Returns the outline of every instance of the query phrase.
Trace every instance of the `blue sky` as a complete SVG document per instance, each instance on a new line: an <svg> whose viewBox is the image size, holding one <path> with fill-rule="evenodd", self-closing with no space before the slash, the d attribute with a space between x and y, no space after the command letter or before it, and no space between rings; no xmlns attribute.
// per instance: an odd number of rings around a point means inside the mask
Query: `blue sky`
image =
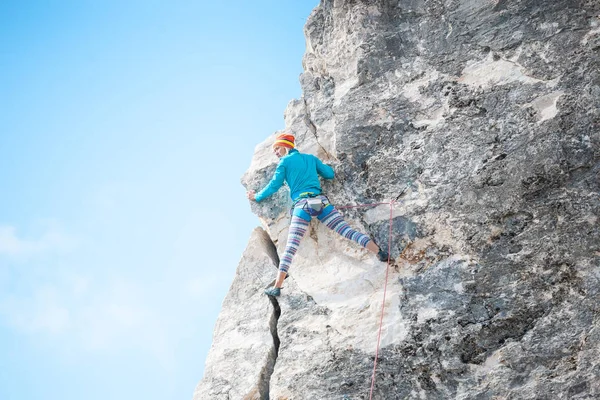
<svg viewBox="0 0 600 400"><path fill-rule="evenodd" d="M259 224L248 205L239 179L249 165L255 145L284 126L283 111L290 100L301 95L298 81L305 44L302 26L318 0L270 1L26 1L6 0L0 3L0 254L0 400L73 399L191 399L193 389L201 377L214 323L252 229Z"/></svg>

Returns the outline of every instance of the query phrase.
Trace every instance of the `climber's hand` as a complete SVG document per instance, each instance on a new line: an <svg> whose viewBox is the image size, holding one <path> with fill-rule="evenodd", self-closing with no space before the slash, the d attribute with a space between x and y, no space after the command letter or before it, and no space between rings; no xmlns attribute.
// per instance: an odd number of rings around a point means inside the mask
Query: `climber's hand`
<svg viewBox="0 0 600 400"><path fill-rule="evenodd" d="M248 190L246 194L248 199L251 200L255 201L255 197L256 193L254 190Z"/></svg>

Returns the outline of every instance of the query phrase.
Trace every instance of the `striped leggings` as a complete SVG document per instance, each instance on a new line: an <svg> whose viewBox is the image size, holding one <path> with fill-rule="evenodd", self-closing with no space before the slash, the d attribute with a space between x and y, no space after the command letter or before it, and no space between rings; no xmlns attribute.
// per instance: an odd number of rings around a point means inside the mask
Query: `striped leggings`
<svg viewBox="0 0 600 400"><path fill-rule="evenodd" d="M293 215L289 229L287 243L283 256L280 261L279 267L279 271L287 273L291 264L293 258L308 228L309 222L297 216ZM365 248L371 239L366 235L359 232L351 228L340 213L334 208L326 217L321 220L327 227L344 237L357 243Z"/></svg>

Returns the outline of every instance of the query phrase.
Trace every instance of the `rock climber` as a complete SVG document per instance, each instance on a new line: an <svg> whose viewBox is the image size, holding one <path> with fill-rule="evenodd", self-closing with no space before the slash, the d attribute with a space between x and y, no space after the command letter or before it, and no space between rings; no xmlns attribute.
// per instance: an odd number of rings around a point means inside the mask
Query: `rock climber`
<svg viewBox="0 0 600 400"><path fill-rule="evenodd" d="M378 259L383 262L389 262L389 255L385 250L381 249L366 235L351 228L343 217L322 193L319 176L325 179L333 179L335 174L332 167L323 163L319 158L313 155L300 153L295 147L295 138L292 134L278 134L272 146L274 154L280 159L271 181L258 193L251 189L247 193L248 200L260 202L277 192L285 181L289 187L293 205L291 212L291 219L285 251L280 260L279 271L274 286L264 291L266 295L273 296L280 296L283 282L287 274L293 258L313 216L315 216L329 228L346 238L352 240L372 252L377 254Z"/></svg>

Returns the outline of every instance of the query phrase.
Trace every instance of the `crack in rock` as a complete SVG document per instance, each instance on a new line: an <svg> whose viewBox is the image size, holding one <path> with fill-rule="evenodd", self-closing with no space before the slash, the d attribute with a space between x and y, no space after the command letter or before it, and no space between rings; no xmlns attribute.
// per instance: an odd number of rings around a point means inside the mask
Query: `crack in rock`
<svg viewBox="0 0 600 400"><path fill-rule="evenodd" d="M280 345L280 341L277 330L278 320L281 314L281 309L276 298L272 296L268 296L273 308L273 312L269 321L269 327L273 340L273 345L269 352L267 360L260 373L258 388L259 395L261 400L269 400L270 382L278 355Z"/></svg>
<svg viewBox="0 0 600 400"><path fill-rule="evenodd" d="M266 361L260 372L258 386L257 384L259 400L269 400L270 396L270 382L274 369L278 355L280 345L280 341L277 329L279 318L281 314L281 309L279 303L276 298L272 296L268 296L269 299L273 307L273 312L269 320L269 329L273 339L273 345L269 351ZM278 268L279 262L279 258L276 247L274 242L269 238L267 251L275 267ZM255 393L251 396L246 396L245 400L257 400ZM274 286L275 282L274 281L267 287Z"/></svg>
<svg viewBox="0 0 600 400"><path fill-rule="evenodd" d="M317 133L317 129L315 125L312 121L310 112L306 99L303 99L304 107L305 111L304 116L304 121L309 130L314 136L316 140L316 141L319 146L327 156L330 159L336 159L333 155L326 150L321 144Z"/></svg>

